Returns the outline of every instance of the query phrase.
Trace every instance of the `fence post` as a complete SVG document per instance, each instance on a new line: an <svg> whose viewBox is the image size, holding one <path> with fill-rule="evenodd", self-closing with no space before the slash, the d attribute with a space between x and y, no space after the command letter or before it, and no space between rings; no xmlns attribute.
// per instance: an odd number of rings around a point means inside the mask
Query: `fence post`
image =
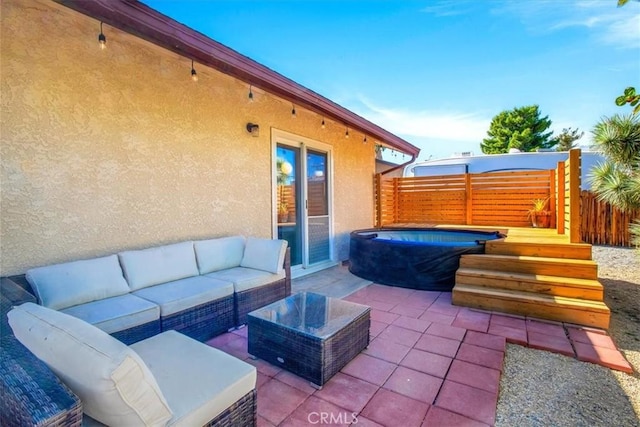
<svg viewBox="0 0 640 427"><path fill-rule="evenodd" d="M379 173L374 176L375 188L375 204L376 202L375 211L375 226L380 228L382 225L382 175L383 174Z"/></svg>
<svg viewBox="0 0 640 427"><path fill-rule="evenodd" d="M556 186L557 196L557 207L558 205L557 214L557 233L563 235L565 234L565 203L566 205L565 196L565 181L566 177L565 172L565 163L566 162L562 161L558 163L556 176L557 188Z"/></svg>
<svg viewBox="0 0 640 427"><path fill-rule="evenodd" d="M472 224L473 220L473 204L472 191L471 178L471 174L465 171L465 199L466 203L465 212L466 216L465 220L465 224L468 225Z"/></svg>
<svg viewBox="0 0 640 427"><path fill-rule="evenodd" d="M551 221L550 228L556 228L556 171L552 169L549 172L549 209L553 214L551 217Z"/></svg>
<svg viewBox="0 0 640 427"><path fill-rule="evenodd" d="M580 233L581 227L580 197L581 149L573 149L569 151L570 168L569 173L569 183L570 225L570 243L578 243L582 242Z"/></svg>

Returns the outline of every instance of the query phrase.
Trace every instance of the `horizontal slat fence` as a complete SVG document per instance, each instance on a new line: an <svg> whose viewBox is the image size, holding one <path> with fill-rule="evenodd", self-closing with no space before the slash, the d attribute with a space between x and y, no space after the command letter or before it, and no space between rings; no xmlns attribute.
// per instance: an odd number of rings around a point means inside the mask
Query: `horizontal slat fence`
<svg viewBox="0 0 640 427"><path fill-rule="evenodd" d="M527 214L534 199L549 199L549 208L554 210L555 204L554 177L555 171L545 171L503 172L476 174L466 174L420 177L383 178L380 174L376 178L376 203L377 209L376 222L378 226L401 223L486 225L527 226L531 224Z"/></svg>
<svg viewBox="0 0 640 427"><path fill-rule="evenodd" d="M614 207L608 203L598 200L596 195L588 191L581 191L581 226L582 238L584 242L592 244L598 244L618 246L631 246L629 226L633 221L640 221L640 209L624 212Z"/></svg>

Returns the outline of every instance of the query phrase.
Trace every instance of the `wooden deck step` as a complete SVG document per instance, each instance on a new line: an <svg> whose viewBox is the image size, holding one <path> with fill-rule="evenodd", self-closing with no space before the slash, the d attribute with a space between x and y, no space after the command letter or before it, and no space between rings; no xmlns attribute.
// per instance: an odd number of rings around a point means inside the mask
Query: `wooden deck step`
<svg viewBox="0 0 640 427"><path fill-rule="evenodd" d="M596 280L534 274L494 271L469 268L459 268L456 274L456 285L467 285L497 289L516 290L516 291L536 293L547 295L586 299L596 301L603 301L603 285Z"/></svg>
<svg viewBox="0 0 640 427"><path fill-rule="evenodd" d="M523 292L511 290L493 289L469 285L456 284L452 293L453 304L457 305L534 317L607 329L609 325L610 313L609 308L602 302Z"/></svg>
<svg viewBox="0 0 640 427"><path fill-rule="evenodd" d="M468 255L462 255L460 261L460 268L468 268L498 271L555 276L597 280L597 264L591 260L581 260L544 257L479 254L470 254Z"/></svg>
<svg viewBox="0 0 640 427"><path fill-rule="evenodd" d="M578 244L555 242L540 242L512 241L508 240L503 240L487 241L485 245L485 254L507 255L530 256L588 260L592 260L592 245L582 243Z"/></svg>

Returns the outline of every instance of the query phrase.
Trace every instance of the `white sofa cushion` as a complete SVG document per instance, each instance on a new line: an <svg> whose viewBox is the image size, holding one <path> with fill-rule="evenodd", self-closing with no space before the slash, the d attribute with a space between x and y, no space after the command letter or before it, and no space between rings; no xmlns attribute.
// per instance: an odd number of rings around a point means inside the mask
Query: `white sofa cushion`
<svg viewBox="0 0 640 427"><path fill-rule="evenodd" d="M93 325L110 334L128 329L148 323L159 319L160 315L160 309L158 305L147 300L136 296L132 294L127 294L114 297L82 304L64 309L59 311L81 319Z"/></svg>
<svg viewBox="0 0 640 427"><path fill-rule="evenodd" d="M234 289L232 283L202 276L196 276L141 289L133 293L134 295L145 299L157 304L160 308L160 315L164 317L225 297L233 295Z"/></svg>
<svg viewBox="0 0 640 427"><path fill-rule="evenodd" d="M255 388L257 375L255 367L221 351L194 340L175 331L168 331L131 345L132 349L143 359L157 380L174 415L167 425L176 426L198 426L205 425L237 401Z"/></svg>
<svg viewBox="0 0 640 427"><path fill-rule="evenodd" d="M245 240L244 236L233 236L228 237L198 241L193 242L200 274L206 274L211 272L239 266L242 260L244 254Z"/></svg>
<svg viewBox="0 0 640 427"><path fill-rule="evenodd" d="M284 271L283 264L286 252L287 244L287 240L269 239L265 239L249 237L246 241L244 255L240 265L242 267L252 268L278 274Z"/></svg>
<svg viewBox="0 0 640 427"><path fill-rule="evenodd" d="M32 287L41 305L54 309L60 309L92 301L125 294L130 291L124 276L116 255L52 265L27 270L26 278Z"/></svg>
<svg viewBox="0 0 640 427"><path fill-rule="evenodd" d="M9 323L17 339L37 357L45 362L54 372L82 401L84 411L91 417L105 424L115 426L164 425L173 415L154 377L140 357L130 348L101 330L77 318L31 303L27 303L13 309L8 313Z"/></svg>
<svg viewBox="0 0 640 427"><path fill-rule="evenodd" d="M270 284L274 282L285 278L286 276L284 272L276 274L261 270L257 270L252 268L238 267L228 269L207 274L204 276L234 283L233 284L234 292L240 292Z"/></svg>
<svg viewBox="0 0 640 427"><path fill-rule="evenodd" d="M192 241L178 243L140 250L122 252L118 254L127 281L132 291L155 285L194 276L199 274Z"/></svg>

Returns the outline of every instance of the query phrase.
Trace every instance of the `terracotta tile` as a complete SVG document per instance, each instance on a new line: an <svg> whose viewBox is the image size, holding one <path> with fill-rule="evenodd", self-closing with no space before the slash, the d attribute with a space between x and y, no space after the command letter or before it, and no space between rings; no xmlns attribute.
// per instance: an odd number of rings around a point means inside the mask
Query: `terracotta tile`
<svg viewBox="0 0 640 427"><path fill-rule="evenodd" d="M431 322L427 320L422 320L417 318L413 318L404 316L401 316L393 322L393 325L399 326L408 329L416 331L421 333L425 332L427 328L431 325Z"/></svg>
<svg viewBox="0 0 640 427"><path fill-rule="evenodd" d="M244 326L238 329L234 329L231 333L242 337L247 338L248 334L248 327Z"/></svg>
<svg viewBox="0 0 640 427"><path fill-rule="evenodd" d="M518 329L526 329L526 325L524 317L511 315L499 314L492 314L490 323L493 324L505 326Z"/></svg>
<svg viewBox="0 0 640 427"><path fill-rule="evenodd" d="M505 337L507 342L515 343L526 346L528 342L527 339L527 334L525 329L518 328L514 328L497 324L492 323L489 327L488 333L491 334L500 336Z"/></svg>
<svg viewBox="0 0 640 427"><path fill-rule="evenodd" d="M448 380L478 388L489 392L498 394L501 372L497 370L456 359L452 363L446 378Z"/></svg>
<svg viewBox="0 0 640 427"><path fill-rule="evenodd" d="M619 351L608 348L594 346L578 342L574 342L575 351L578 359L584 361L593 363L631 374L633 373L633 369L629 363Z"/></svg>
<svg viewBox="0 0 640 427"><path fill-rule="evenodd" d="M371 320L370 327L370 335L371 337L375 337L383 331L388 325L387 323Z"/></svg>
<svg viewBox="0 0 640 427"><path fill-rule="evenodd" d="M344 373L380 386L386 381L396 367L396 365L378 358L364 354L360 354L340 371Z"/></svg>
<svg viewBox="0 0 640 427"><path fill-rule="evenodd" d="M390 290L373 290L369 295L369 300L373 300L388 303L395 305L403 301L407 296L396 294Z"/></svg>
<svg viewBox="0 0 640 427"><path fill-rule="evenodd" d="M591 327L587 326L568 323L564 323L565 328L570 328L587 331L603 335L608 335L607 331L599 328Z"/></svg>
<svg viewBox="0 0 640 427"><path fill-rule="evenodd" d="M389 339L385 338L381 335L371 341L367 349L364 350L364 353L387 361L393 363L397 364L404 358L411 348L411 347L396 343Z"/></svg>
<svg viewBox="0 0 640 427"><path fill-rule="evenodd" d="M426 311L419 319L429 321L433 323L438 323L442 324L451 325L455 319L455 316L451 316L433 312Z"/></svg>
<svg viewBox="0 0 640 427"><path fill-rule="evenodd" d="M397 326L392 324L387 327L377 338L383 338L399 344L401 344L409 347L413 347L418 340L422 334L419 332Z"/></svg>
<svg viewBox="0 0 640 427"><path fill-rule="evenodd" d="M315 392L315 396L349 410L358 413L362 410L373 396L379 387L375 385L357 378L339 372L326 383L322 389Z"/></svg>
<svg viewBox="0 0 640 427"><path fill-rule="evenodd" d="M243 337L232 334L228 335L234 335L236 339L233 339L228 342L220 347L219 348L227 353L232 355L243 360L249 357L249 353L247 351L247 339Z"/></svg>
<svg viewBox="0 0 640 427"><path fill-rule="evenodd" d="M366 305L367 297L363 294L358 294L358 292L355 292L341 299L352 302Z"/></svg>
<svg viewBox="0 0 640 427"><path fill-rule="evenodd" d="M460 308L456 306L454 306L447 302L442 303L438 300L425 311L429 312L447 315L450 316L457 316L459 312Z"/></svg>
<svg viewBox="0 0 640 427"><path fill-rule="evenodd" d="M372 308L370 314L371 321L372 320L384 323L389 324L393 323L400 315L379 310Z"/></svg>
<svg viewBox="0 0 640 427"><path fill-rule="evenodd" d="M258 390L257 409L258 415L264 418L268 421L276 425L280 424L289 415L307 398L307 394L275 379L271 379Z"/></svg>
<svg viewBox="0 0 640 427"><path fill-rule="evenodd" d="M574 351L568 338L564 337L554 336L536 332L528 332L529 347L542 350L545 350L561 354L571 357L575 357Z"/></svg>
<svg viewBox="0 0 640 427"><path fill-rule="evenodd" d="M266 375L259 372L257 372L256 389L260 388L263 385L271 379L272 377Z"/></svg>
<svg viewBox="0 0 640 427"><path fill-rule="evenodd" d="M489 326L489 319L474 319L470 317L461 317L459 314L452 323L452 326L460 327L469 330L487 333Z"/></svg>
<svg viewBox="0 0 640 427"><path fill-rule="evenodd" d="M441 337L434 335L424 334L415 345L414 348L449 357L453 358L456 354L461 341Z"/></svg>
<svg viewBox="0 0 640 427"><path fill-rule="evenodd" d="M413 296L402 303L407 306L421 309L425 310L431 306L436 300L439 295L439 293L436 295L429 293L424 293L428 291L419 291L412 295Z"/></svg>
<svg viewBox="0 0 640 427"><path fill-rule="evenodd" d="M369 419L361 415L357 416L357 420L352 423L352 426L363 427L386 427Z"/></svg>
<svg viewBox="0 0 640 427"><path fill-rule="evenodd" d="M273 365L261 359L247 358L246 362L251 364L255 366L259 372L265 375L270 377L274 377L282 371L282 368Z"/></svg>
<svg viewBox="0 0 640 427"><path fill-rule="evenodd" d="M495 423L497 400L497 394L488 392L477 388L446 380L436 400L435 406L460 414L472 419L491 425Z"/></svg>
<svg viewBox="0 0 640 427"><path fill-rule="evenodd" d="M296 427L310 425L335 426L349 426L356 418L355 414L334 404L321 399L315 396L311 396L301 404L280 426L283 427Z"/></svg>
<svg viewBox="0 0 640 427"><path fill-rule="evenodd" d="M412 349L400 363L400 365L441 378L445 377L451 363L452 359L448 357L416 349Z"/></svg>
<svg viewBox="0 0 640 427"><path fill-rule="evenodd" d="M446 302L450 304L452 303L452 293L450 292L441 292L441 293L438 297L437 301L435 302L441 303Z"/></svg>
<svg viewBox="0 0 640 427"><path fill-rule="evenodd" d="M313 394L317 389L311 385L309 381L298 376L292 373L285 370L281 370L274 378L309 395Z"/></svg>
<svg viewBox="0 0 640 427"><path fill-rule="evenodd" d="M483 333L478 332L474 331L468 331L464 338L464 342L470 344L503 352L505 352L506 348L506 339L502 336Z"/></svg>
<svg viewBox="0 0 640 427"><path fill-rule="evenodd" d="M420 426L423 419L429 407L429 405L388 390L380 389L364 409L361 414L370 419L385 426L401 426L405 427Z"/></svg>
<svg viewBox="0 0 640 427"><path fill-rule="evenodd" d="M275 425L264 418L260 416L257 416L257 427L275 427Z"/></svg>
<svg viewBox="0 0 640 427"><path fill-rule="evenodd" d="M590 344L595 346L607 348L617 350L617 348L611 337L607 335L603 335L595 332L582 329L568 328L569 335L570 339L574 342L578 342L586 344Z"/></svg>
<svg viewBox="0 0 640 427"><path fill-rule="evenodd" d="M502 371L504 353L499 351L494 350L465 343L462 343L455 359L457 359L483 366L497 370Z"/></svg>
<svg viewBox="0 0 640 427"><path fill-rule="evenodd" d="M242 337L240 337L236 334L230 333L224 333L217 336L207 341L206 340L206 344L212 347L219 348L235 340L242 339Z"/></svg>
<svg viewBox="0 0 640 427"><path fill-rule="evenodd" d="M434 323L427 329L426 334L434 335L455 340L462 341L463 338L466 332L466 329L453 326Z"/></svg>
<svg viewBox="0 0 640 427"><path fill-rule="evenodd" d="M380 301L372 299L367 299L369 300L362 304L370 306L372 309L376 309L382 311L387 312L396 306L396 303L392 303Z"/></svg>
<svg viewBox="0 0 640 427"><path fill-rule="evenodd" d="M404 302L395 306L390 312L398 314L411 318L415 318L416 319L420 317L424 313L423 309L407 306Z"/></svg>
<svg viewBox="0 0 640 427"><path fill-rule="evenodd" d="M425 403L432 404L435 399L442 384L443 380L439 378L411 369L400 366L394 372L382 387Z"/></svg>
<svg viewBox="0 0 640 427"><path fill-rule="evenodd" d="M534 332L548 335L560 338L566 338L566 333L564 327L559 323L549 323L530 319L526 319L526 324L527 332Z"/></svg>
<svg viewBox="0 0 640 427"><path fill-rule="evenodd" d="M436 406L432 406L429 410L421 427L488 427L488 425L483 423L463 416Z"/></svg>

